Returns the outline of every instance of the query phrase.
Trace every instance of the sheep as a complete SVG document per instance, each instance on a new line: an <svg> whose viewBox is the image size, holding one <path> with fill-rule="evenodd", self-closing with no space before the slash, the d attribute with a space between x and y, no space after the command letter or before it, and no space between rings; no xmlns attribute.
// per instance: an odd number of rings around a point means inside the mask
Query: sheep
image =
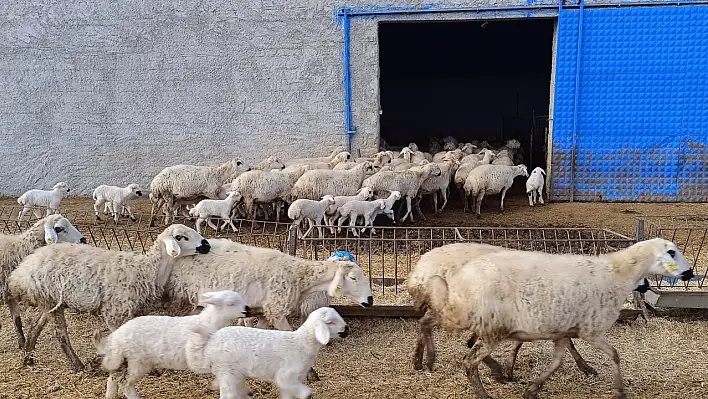
<svg viewBox="0 0 708 399"><path fill-rule="evenodd" d="M481 218L480 209L482 201L485 195L492 195L501 193L500 211L504 213L504 200L507 190L511 187L516 176L529 177L525 164L515 166L497 165L481 165L470 172L464 185L465 197L465 213L468 209L468 198L472 197L476 212L477 218Z"/></svg>
<svg viewBox="0 0 708 399"><path fill-rule="evenodd" d="M285 162L286 167L297 164L318 163L324 162L326 163L332 161L339 153L347 151L347 148L343 146L338 146L331 152L329 156L325 157L305 158L294 158L289 160Z"/></svg>
<svg viewBox="0 0 708 399"><path fill-rule="evenodd" d="M100 185L94 189L92 196L94 202L94 208L96 219L100 221L99 212L101 205L105 205L112 212L115 221L117 224L119 213L125 210L132 221L137 220L133 215L129 205L129 201L142 195L139 185L135 183L131 183L125 187L121 187L105 185Z"/></svg>
<svg viewBox="0 0 708 399"><path fill-rule="evenodd" d="M546 172L540 167L536 167L531 173L528 178L526 182L526 192L528 196L529 200L529 204L532 208L536 203L544 204L543 196L544 180L544 176L546 176Z"/></svg>
<svg viewBox="0 0 708 399"><path fill-rule="evenodd" d="M464 157L462 160L460 165L455 172L454 177L454 182L455 184L461 192L464 184L470 172L476 168L481 165L485 165L490 164L493 160L495 156L492 152L488 150L484 150L484 156L480 161L475 155Z"/></svg>
<svg viewBox="0 0 708 399"><path fill-rule="evenodd" d="M229 191L225 199L221 200L217 199L207 199L201 201L191 209L189 211L190 216L197 218L196 225L196 229L199 234L201 234L201 226L205 220L209 226L218 231L217 226L213 224L209 217L220 217L224 223L221 228L222 231L228 224L235 233L239 230L234 225L231 217L232 209L235 203L241 200L242 197L239 191Z"/></svg>
<svg viewBox="0 0 708 399"><path fill-rule="evenodd" d="M31 306L38 307L43 313L30 332L25 348L27 355L25 362L30 362L39 335L46 324L49 313L53 316L62 350L70 361L73 370L80 370L85 367L72 348L69 340L64 310L70 308L83 313L100 313L109 329L113 331L123 322L149 309L153 302L161 297L164 287L176 258L209 253L210 243L194 230L181 224L172 224L160 233L153 244L144 255L133 252L113 251L101 248L69 243L62 243L39 248L25 258L8 277L8 286L13 297Z"/></svg>
<svg viewBox="0 0 708 399"><path fill-rule="evenodd" d="M443 151L442 148L441 141L442 140L437 137L430 137L428 151L431 153L435 153Z"/></svg>
<svg viewBox="0 0 708 399"><path fill-rule="evenodd" d="M445 159L457 159L458 161L462 159L463 155L466 155L459 149L455 149L455 150L443 152L439 152L434 155L432 161L433 162L437 163L441 162Z"/></svg>
<svg viewBox="0 0 708 399"><path fill-rule="evenodd" d="M553 340L555 347L553 359L545 371L527 386L523 396L527 398L535 398L541 386L559 366L570 338L581 338L609 356L614 364L614 391L618 398L626 398L617 351L607 341L604 335L616 321L624 301L640 280L652 274L660 274L688 281L694 276L691 267L674 242L655 237L616 252L597 256L556 254L508 249L474 257L458 269L449 271L445 277L433 274L427 283L430 291L430 309L435 313L442 328L454 331L470 330L476 340L463 362L468 378L479 398L488 398L478 374L478 364L489 355L502 340L509 339L520 341Z"/></svg>
<svg viewBox="0 0 708 399"><path fill-rule="evenodd" d="M179 199L205 197L211 199L217 199L220 188L225 184L233 179L242 172L250 170L240 159L235 158L217 167L212 166L178 165L166 167L155 176L151 182L150 187L153 202L149 227L154 227L154 218L156 211L164 205L167 213L165 223L171 223L174 215L174 202Z"/></svg>
<svg viewBox="0 0 708 399"><path fill-rule="evenodd" d="M389 171L379 172L363 181L363 185L371 188L380 195L384 195L393 191L399 191L402 197L406 198L407 212L400 222L404 222L409 215L414 222L411 200L415 198L422 183L426 179L431 176L440 176L442 172L437 164L430 163L423 166L413 168L403 172L387 172Z"/></svg>
<svg viewBox="0 0 708 399"><path fill-rule="evenodd" d="M59 207L62 200L65 195L70 192L70 188L66 182L59 182L54 185L51 190L31 189L25 192L19 197L17 199L18 204L23 206L22 210L19 212L17 222L21 221L25 214L33 207L46 207L47 211L46 215L55 214L59 214ZM36 218L40 218L41 214L40 210L35 208L33 211Z"/></svg>
<svg viewBox="0 0 708 399"><path fill-rule="evenodd" d="M358 216L364 216L364 225L361 231L362 234L366 229L368 225L371 229L371 233L376 234L375 230L372 223L379 214L384 213L394 220L392 208L395 202L401 198L401 193L395 190L390 192L389 196L384 199L378 199L371 201L352 200L343 205L338 211L340 215L338 222L338 231L341 231L341 227L345 219L349 218L350 223L349 225L353 232L354 236L358 236L357 230L354 228Z"/></svg>
<svg viewBox="0 0 708 399"><path fill-rule="evenodd" d="M329 307L323 307L312 312L304 323L296 331L284 331L266 330L235 326L216 329L200 324L194 324L188 327L189 333L185 350L188 365L193 372L201 374L214 374L219 384L221 398L241 398L250 394L244 379L254 378L274 383L278 388L283 398L311 398L312 391L302 380L315 363L318 352L324 345L328 344L332 335L337 334L343 338L349 335L349 327L335 310Z"/></svg>
<svg viewBox="0 0 708 399"><path fill-rule="evenodd" d="M200 304L204 308L199 314L181 317L159 316L141 316L128 321L96 344L98 354L102 357L102 367L109 372L105 398L112 399L119 391L119 380L123 380L120 389L127 398L139 398L135 385L154 368L178 370L189 370L184 349L187 343L187 330L194 325L200 325L213 331L230 325L233 319L244 317L249 310L242 297L236 292L225 290L216 292L203 293Z"/></svg>
<svg viewBox="0 0 708 399"><path fill-rule="evenodd" d="M355 159L355 163L360 163L366 161L370 161L374 167L379 168L387 164L390 164L394 157L392 151L381 151L376 153L369 157L360 157ZM347 165L352 163L350 162L338 164L334 169L347 169L352 166Z"/></svg>
<svg viewBox="0 0 708 399"><path fill-rule="evenodd" d="M420 202L423 195L432 195L433 200L434 214L440 214L445 207L448 201L447 195L448 189L451 179L460 163L455 158L455 154L449 153L449 157L440 162L436 162L441 171L441 175L437 176L431 176L422 182L416 198L415 208L423 220L427 220L420 209ZM443 199L443 203L438 211L438 191Z"/></svg>
<svg viewBox="0 0 708 399"><path fill-rule="evenodd" d="M304 164L295 164L287 167L281 170L266 172L255 170L245 172L238 176L230 185L230 190L238 190L243 196L243 201L247 214L255 219L255 204L265 204L279 202L275 204L276 210L276 220L280 220L280 214L282 207L281 203L290 194L293 185L306 171L311 170L311 166Z"/></svg>
<svg viewBox="0 0 708 399"><path fill-rule="evenodd" d="M304 173L293 186L290 197L292 199L303 199L318 200L327 194L334 195L355 195L357 191L361 188L365 175L367 171L373 171L373 166L371 162L365 161L349 170L340 171L330 170L311 170Z"/></svg>
<svg viewBox="0 0 708 399"><path fill-rule="evenodd" d="M514 166L514 163L512 157L507 150L502 150L498 153L497 153L495 158L492 163L492 165Z"/></svg>
<svg viewBox="0 0 708 399"><path fill-rule="evenodd" d="M345 163L352 163L348 161L353 159L351 153L344 151L339 153L334 157L330 160L326 162L309 162L303 164L309 165L313 169L327 169L331 170L335 168L338 164Z"/></svg>
<svg viewBox="0 0 708 399"><path fill-rule="evenodd" d="M3 303L8 305L16 332L19 348L23 349L26 341L22 326L20 311L17 300L10 295L7 283L7 277L25 257L37 249L45 245L63 242L87 244L87 239L71 223L71 222L60 214L55 214L36 221L33 225L20 234L14 235L0 234L0 299Z"/></svg>
<svg viewBox="0 0 708 399"><path fill-rule="evenodd" d="M279 161L278 157L273 156L269 156L260 162L252 166L250 170L258 170L269 171L273 169L277 169L281 170L285 168L285 164Z"/></svg>
<svg viewBox="0 0 708 399"><path fill-rule="evenodd" d="M298 236L302 236L302 232L300 228L300 223L305 219L307 219L311 228L318 224L319 237L323 237L323 230L321 225L327 208L335 203L335 198L331 195L324 195L320 201L316 201L307 199L298 199L293 202L288 209L288 217L293 220L293 225L297 227Z"/></svg>
<svg viewBox="0 0 708 399"><path fill-rule="evenodd" d="M345 204L350 201L355 200L363 201L371 199L374 193L372 189L368 187L361 187L355 196L334 196L334 202L332 205L328 206L325 212L325 224L331 226L330 229L331 233L334 234L334 225L336 220L339 216L338 210Z"/></svg>

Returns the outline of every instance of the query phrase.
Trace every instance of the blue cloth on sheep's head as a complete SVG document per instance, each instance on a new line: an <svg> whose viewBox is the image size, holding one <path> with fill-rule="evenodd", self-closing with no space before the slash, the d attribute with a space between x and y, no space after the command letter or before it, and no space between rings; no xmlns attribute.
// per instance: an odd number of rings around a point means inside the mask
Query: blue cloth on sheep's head
<svg viewBox="0 0 708 399"><path fill-rule="evenodd" d="M334 253L328 258L328 260L332 260L345 261L355 262L355 258L354 255L347 251L338 251Z"/></svg>

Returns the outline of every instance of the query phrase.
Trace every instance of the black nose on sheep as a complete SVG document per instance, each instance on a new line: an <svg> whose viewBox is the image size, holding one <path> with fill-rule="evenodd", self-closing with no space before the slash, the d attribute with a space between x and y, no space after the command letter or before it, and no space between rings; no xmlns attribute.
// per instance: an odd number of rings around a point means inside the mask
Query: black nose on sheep
<svg viewBox="0 0 708 399"><path fill-rule="evenodd" d="M694 277L694 273L693 273L692 269L691 269L684 271L681 275L681 280L684 281L688 281Z"/></svg>
<svg viewBox="0 0 708 399"><path fill-rule="evenodd" d="M349 327L350 326L346 325L344 331L338 333L338 335L342 338L346 338L349 334Z"/></svg>
<svg viewBox="0 0 708 399"><path fill-rule="evenodd" d="M250 313L251 309L250 307L246 305L244 308L244 312L243 313L244 315L248 315Z"/></svg>
<svg viewBox="0 0 708 399"><path fill-rule="evenodd" d="M136 195L141 196L142 196L142 193L139 189L137 192L136 190Z"/></svg>
<svg viewBox="0 0 708 399"><path fill-rule="evenodd" d="M202 239L201 244L201 245L196 248L196 251L201 254L205 254L209 253L211 247L209 243L206 239Z"/></svg>
<svg viewBox="0 0 708 399"><path fill-rule="evenodd" d="M82 244L87 244L87 241L85 237L83 237L78 241Z"/></svg>
<svg viewBox="0 0 708 399"><path fill-rule="evenodd" d="M368 296L367 301L368 302L363 302L360 304L364 307L371 307L373 304L373 296Z"/></svg>
<svg viewBox="0 0 708 399"><path fill-rule="evenodd" d="M67 192L70 192L70 189L67 189Z"/></svg>

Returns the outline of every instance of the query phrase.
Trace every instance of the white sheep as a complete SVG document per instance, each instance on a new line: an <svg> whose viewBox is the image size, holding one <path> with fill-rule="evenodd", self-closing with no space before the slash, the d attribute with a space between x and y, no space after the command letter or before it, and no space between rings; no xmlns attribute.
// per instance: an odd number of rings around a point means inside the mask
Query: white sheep
<svg viewBox="0 0 708 399"><path fill-rule="evenodd" d="M274 383L278 388L283 398L311 398L312 390L306 385L302 381L314 364L320 349L330 341L331 336L338 335L343 338L349 334L349 327L333 308L323 307L312 312L304 323L295 331L266 330L235 326L218 329L210 328L202 324L195 324L188 327L190 331L185 349L187 362L194 373L215 375L220 387L220 398L240 398L249 396L249 390L246 385L246 378L253 378Z"/></svg>
<svg viewBox="0 0 708 399"><path fill-rule="evenodd" d="M255 219L256 210L255 205L269 204L271 203L275 204L276 216L276 220L280 220L280 213L282 209L282 203L289 195L295 182L307 171L311 170L311 166L306 164L297 164L286 167L282 170L272 170L268 172L257 170L245 172L240 175L230 183L230 190L237 190L243 195L243 201L248 217Z"/></svg>
<svg viewBox="0 0 708 399"><path fill-rule="evenodd" d="M317 225L319 236L324 237L322 225L326 210L329 206L335 203L335 198L331 195L324 195L321 200L317 201L306 199L299 199L294 201L288 208L288 217L293 220L293 225L296 226L299 236L303 236L300 227L301 222L306 219L309 223L310 229Z"/></svg>
<svg viewBox="0 0 708 399"><path fill-rule="evenodd" d="M489 150L484 150L481 159L477 154L465 156L461 161L460 166L456 170L454 176L454 182L455 184L461 192L464 184L470 172L478 166L483 165L490 164L493 160L495 156L493 152Z"/></svg>
<svg viewBox="0 0 708 399"><path fill-rule="evenodd" d="M239 191L229 191L225 199L210 199L202 200L189 211L190 216L197 218L196 223L196 230L201 235L201 225L206 221L209 226L218 232L218 227L211 222L210 217L220 217L224 223L221 228L222 231L227 225L231 226L233 231L237 232L238 230L233 223L231 216L233 208L236 202L240 201L242 197Z"/></svg>
<svg viewBox="0 0 708 399"><path fill-rule="evenodd" d="M387 164L390 164L394 158L393 151L381 151L376 153L369 157L364 157L356 158L354 163L360 163L366 161L370 161L375 168L379 168ZM347 162L338 164L334 169L349 169L353 166L347 164L351 164L351 162Z"/></svg>
<svg viewBox="0 0 708 399"><path fill-rule="evenodd" d="M252 166L251 165L251 170L258 170L269 171L275 169L281 170L285 168L285 164L279 161L278 157L273 156L269 156L258 163Z"/></svg>
<svg viewBox="0 0 708 399"><path fill-rule="evenodd" d="M25 258L8 277L8 285L11 295L23 303L37 307L42 311L42 315L30 332L25 349L27 354L26 361L30 360L40 334L51 313L57 328L57 334L63 350L75 371L85 368L70 344L64 310L68 308L85 313L100 313L109 329L114 330L124 322L146 311L162 297L164 287L176 258L208 253L210 248L208 241L194 230L181 224L172 224L160 233L153 244L144 255L134 252L116 251L85 245L62 243L39 248Z"/></svg>
<svg viewBox="0 0 708 399"><path fill-rule="evenodd" d="M534 398L542 385L560 365L570 338L576 337L584 340L608 355L614 364L613 387L617 397L626 398L618 353L606 340L605 335L616 321L625 300L641 280L652 274L660 274L688 281L694 276L691 267L675 244L660 238L653 238L612 253L595 256L556 254L508 249L476 256L459 269L449 271L446 277L435 275L429 278L430 299L429 305L443 328L454 331L468 330L477 338L463 362L468 377L478 397L488 397L479 378L478 365L505 339L520 341L553 340L555 345L553 358L547 369L527 386L523 397Z"/></svg>
<svg viewBox="0 0 708 399"><path fill-rule="evenodd" d="M325 195L355 195L361 187L367 171L374 171L373 166L371 162L365 161L348 170L311 170L304 173L293 186L291 193L291 199L302 199L319 200Z"/></svg>
<svg viewBox="0 0 708 399"><path fill-rule="evenodd" d="M504 212L504 201L507 190L512 186L515 177L520 176L528 177L527 167L522 164L517 166L495 165L481 165L470 172L465 183L463 188L465 192L465 213L468 209L468 198L472 198L477 218L481 217L480 211L481 203L486 195L492 195L501 193L500 211Z"/></svg>
<svg viewBox="0 0 708 399"><path fill-rule="evenodd" d="M546 172L540 167L536 167L530 174L526 182L526 192L528 196L529 200L529 204L532 208L536 203L544 204L543 195L543 190L545 181L544 176L546 176Z"/></svg>
<svg viewBox="0 0 708 399"><path fill-rule="evenodd" d="M430 176L422 182L416 198L415 207L422 219L426 220L420 208L420 203L423 195L431 195L433 200L433 208L436 215L442 212L448 201L447 194L449 190L449 185L456 171L460 164L454 153L448 152L445 158L441 162L436 162L442 173L438 176ZM439 210L438 208L438 192L442 196L443 202Z"/></svg>
<svg viewBox="0 0 708 399"><path fill-rule="evenodd" d="M365 201L370 199L373 197L374 193L372 189L368 187L361 187L355 196L333 196L334 202L332 205L328 206L325 212L325 224L329 226L332 234L335 234L334 227L335 223L339 216L338 210L346 203L353 200Z"/></svg>
<svg viewBox="0 0 708 399"><path fill-rule="evenodd" d="M16 332L19 348L24 348L26 340L24 335L18 302L10 295L7 283L7 278L23 259L37 249L48 244L53 244L63 242L87 244L86 238L61 214L47 216L37 221L22 233L15 235L0 234L0 301L8 305Z"/></svg>
<svg viewBox="0 0 708 399"><path fill-rule="evenodd" d="M130 208L129 201L138 197L142 196L142 192L138 184L132 183L124 187L106 185L100 185L94 189L92 196L94 202L94 208L96 219L100 221L99 212L101 205L104 205L112 214L116 223L120 214L125 210L132 221L136 220Z"/></svg>
<svg viewBox="0 0 708 399"><path fill-rule="evenodd" d="M159 316L141 316L128 321L102 340L96 343L98 355L102 357L102 367L109 372L105 399L112 399L120 391L128 398L140 398L134 386L153 369L188 370L185 348L187 343L188 331L191 326L199 325L212 331L231 325L233 319L245 317L249 309L240 295L230 290L204 293L200 305L204 308L199 314L181 317Z"/></svg>
<svg viewBox="0 0 708 399"><path fill-rule="evenodd" d="M379 214L386 214L395 223L392 207L397 200L401 199L401 193L395 190L390 192L389 196L384 199L378 199L371 201L366 201L356 200L350 201L343 205L338 211L340 215L338 222L338 231L340 231L344 221L349 218L349 227L353 232L354 236L358 236L357 230L354 227L356 223L358 216L364 217L364 224L361 233L365 231L367 227L371 227L371 234L377 234L373 226L373 222Z"/></svg>
<svg viewBox="0 0 708 399"><path fill-rule="evenodd" d="M17 200L18 204L22 205L23 209L19 213L17 221L21 221L25 214L34 207L33 211L36 218L41 218L41 211L35 207L46 207L47 211L46 215L55 214L59 214L59 207L62 200L65 195L70 192L70 188L66 182L59 182L53 186L51 190L31 189L22 194Z"/></svg>
<svg viewBox="0 0 708 399"><path fill-rule="evenodd" d="M301 158L294 158L289 160L285 162L286 167L297 164L319 163L323 162L326 163L332 161L339 153L347 151L347 148L343 146L338 146L331 152L329 156L325 157Z"/></svg>

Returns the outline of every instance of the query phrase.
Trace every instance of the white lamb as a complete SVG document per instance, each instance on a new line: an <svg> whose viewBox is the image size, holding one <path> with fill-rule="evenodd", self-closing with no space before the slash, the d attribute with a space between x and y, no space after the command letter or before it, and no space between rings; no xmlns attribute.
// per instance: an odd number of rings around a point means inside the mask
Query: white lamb
<svg viewBox="0 0 708 399"><path fill-rule="evenodd" d="M371 227L371 234L377 234L373 226L373 222L379 214L386 214L389 218L395 222L392 209L395 202L401 198L401 193L395 190L390 192L389 196L384 199L378 199L371 201L352 200L343 205L339 210L338 231L340 231L344 221L349 218L349 227L353 232L354 236L358 236L357 230L355 226L358 216L363 216L364 220L364 224L361 233L365 231L367 227Z"/></svg>
<svg viewBox="0 0 708 399"><path fill-rule="evenodd" d="M249 393L246 383L246 378L253 378L274 383L278 387L282 398L311 398L312 390L302 382L314 364L320 349L330 341L331 336L338 335L343 338L349 334L349 327L333 308L323 307L312 312L304 323L295 331L268 330L235 326L218 329L210 328L202 324L191 325L188 340L185 348L188 365L193 372L203 374L209 373L215 375L220 387L220 399L231 399L247 397Z"/></svg>
<svg viewBox="0 0 708 399"><path fill-rule="evenodd" d="M132 221L136 220L132 213L129 203L129 201L138 197L142 196L142 192L138 184L132 183L124 187L104 185L100 185L94 189L92 196L95 202L94 208L96 219L100 221L99 212L101 205L105 205L110 211L114 218L114 220L117 224L119 215L125 210Z"/></svg>
<svg viewBox="0 0 708 399"><path fill-rule="evenodd" d="M35 207L47 207L47 216L51 214L58 214L60 204L64 196L71 191L66 182L59 182L53 186L51 190L31 189L22 194L17 200L18 204L22 205L23 209L19 213L17 221L21 221L25 214L34 207L33 211L36 218L41 218L41 211Z"/></svg>
<svg viewBox="0 0 708 399"><path fill-rule="evenodd" d="M478 398L489 398L477 374L479 362L488 357L498 344L507 339L519 341L552 340L555 345L553 358L546 370L526 387L523 397L535 398L542 385L560 365L565 351L571 338L580 338L608 355L614 365L613 386L617 398L626 398L618 353L606 340L605 335L616 321L626 298L643 278L657 274L689 280L694 276L690 265L674 243L660 238L654 238L613 253L596 256L556 254L508 249L476 256L459 269L449 271L446 277L432 275L427 283L430 290L430 306L443 328L454 331L469 330L477 339L463 362L469 380Z"/></svg>
<svg viewBox="0 0 708 399"><path fill-rule="evenodd" d="M224 223L221 228L222 231L229 224L235 233L239 230L234 226L231 216L233 207L235 203L241 200L242 197L239 191L232 191L227 193L227 197L223 200L213 199L202 200L189 211L190 216L197 218L196 225L197 232L201 235L201 225L206 221L209 226L218 232L218 227L211 222L210 217L220 217Z"/></svg>
<svg viewBox="0 0 708 399"><path fill-rule="evenodd" d="M159 316L141 316L128 321L96 344L98 354L103 357L102 365L109 373L105 398L111 399L120 391L129 399L136 399L140 397L134 386L153 369L187 370L188 368L185 349L188 329L197 325L213 331L230 325L233 319L244 317L249 310L241 296L236 292L225 290L204 293L200 305L204 308L199 314L181 317Z"/></svg>
<svg viewBox="0 0 708 399"><path fill-rule="evenodd" d="M543 190L545 181L544 176L546 176L546 172L540 167L536 167L531 173L528 178L526 182L526 192L528 196L529 200L529 204L532 208L536 203L544 204L543 195Z"/></svg>
<svg viewBox="0 0 708 399"><path fill-rule="evenodd" d="M353 200L365 201L371 199L374 193L372 189L368 187L363 187L353 196L334 196L334 202L332 205L328 206L325 212L325 225L331 226L330 229L331 233L334 234L334 225L339 215L338 210L346 203Z"/></svg>
<svg viewBox="0 0 708 399"><path fill-rule="evenodd" d="M321 200L317 201L306 199L298 199L293 202L288 209L288 217L293 220L293 225L296 226L298 232L298 236L302 236L300 225L303 220L307 219L310 228L318 224L319 237L324 237L322 225L326 210L329 206L334 204L336 199L331 195L324 195Z"/></svg>
<svg viewBox="0 0 708 399"><path fill-rule="evenodd" d="M481 203L486 195L492 195L501 193L500 211L504 212L504 201L507 190L512 186L515 177L520 176L528 177L527 167L522 164L517 166L495 165L481 165L470 172L464 185L465 197L465 213L468 209L468 198L472 197L475 208L477 217L481 217L480 211Z"/></svg>

